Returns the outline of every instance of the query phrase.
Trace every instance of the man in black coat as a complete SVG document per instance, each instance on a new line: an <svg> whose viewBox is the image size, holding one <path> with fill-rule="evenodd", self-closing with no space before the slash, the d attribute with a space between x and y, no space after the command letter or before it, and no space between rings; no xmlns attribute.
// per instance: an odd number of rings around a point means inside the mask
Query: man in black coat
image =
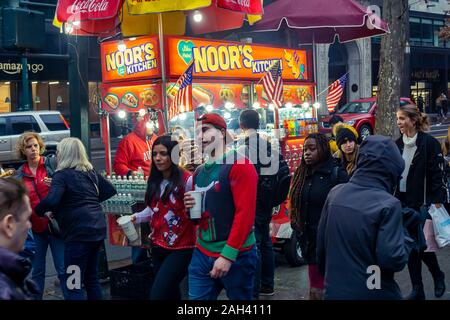
<svg viewBox="0 0 450 320"><path fill-rule="evenodd" d="M258 263L254 281L254 298L258 299L260 295L274 295L274 280L275 264L270 228L274 198L277 192L276 183L277 175L279 170L286 170L289 176L289 169L284 161L283 157L277 150L273 149L269 141L257 133L260 124L258 111L252 110L245 110L241 112L239 120L241 129L245 134L245 138L240 143L239 152L245 155L255 166L258 176L256 207L255 222L254 227L258 253ZM290 179L288 180L286 191L289 189Z"/></svg>
<svg viewBox="0 0 450 320"><path fill-rule="evenodd" d="M325 299L401 299L400 289L394 279L394 273L402 270L407 263L410 247L409 239L405 235L402 223L402 210L400 201L391 195L404 168L404 162L394 142L390 138L379 136L370 136L363 142L361 146L356 170L349 183L336 186L329 194L323 210L319 226L317 242L317 256L319 269L325 276Z"/></svg>

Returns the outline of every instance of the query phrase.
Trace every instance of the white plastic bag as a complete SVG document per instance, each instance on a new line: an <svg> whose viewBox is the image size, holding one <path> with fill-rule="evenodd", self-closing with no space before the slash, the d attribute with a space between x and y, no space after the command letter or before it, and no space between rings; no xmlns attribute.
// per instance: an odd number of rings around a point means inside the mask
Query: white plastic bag
<svg viewBox="0 0 450 320"><path fill-rule="evenodd" d="M435 205L431 205L429 211L428 211L432 218L435 235L436 240L440 248L444 247L450 244L450 217L443 205L439 208L436 208Z"/></svg>

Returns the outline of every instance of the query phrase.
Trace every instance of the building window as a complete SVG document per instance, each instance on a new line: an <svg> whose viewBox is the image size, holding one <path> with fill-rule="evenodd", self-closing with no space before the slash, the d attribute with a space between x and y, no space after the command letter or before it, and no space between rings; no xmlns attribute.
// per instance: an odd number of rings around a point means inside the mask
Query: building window
<svg viewBox="0 0 450 320"><path fill-rule="evenodd" d="M439 34L440 30L443 26L444 25L443 21L434 20L433 22L434 34L434 46L437 47L444 47L444 43L445 44L443 40L439 38Z"/></svg>
<svg viewBox="0 0 450 320"><path fill-rule="evenodd" d="M433 27L432 20L426 19L422 19L422 45L425 46L433 46Z"/></svg>
<svg viewBox="0 0 450 320"><path fill-rule="evenodd" d="M3 82L5 83L0 83L0 112L10 112L11 110L11 97L10 82Z"/></svg>
<svg viewBox="0 0 450 320"><path fill-rule="evenodd" d="M410 41L411 45L416 46L420 46L421 44L421 39L422 35L421 28L421 23L419 18L410 18Z"/></svg>
<svg viewBox="0 0 450 320"><path fill-rule="evenodd" d="M410 44L413 46L441 47L445 46L450 47L450 42L445 43L442 39L439 38L439 30L444 26L444 21L442 20L425 19L421 18L411 17L410 20Z"/></svg>

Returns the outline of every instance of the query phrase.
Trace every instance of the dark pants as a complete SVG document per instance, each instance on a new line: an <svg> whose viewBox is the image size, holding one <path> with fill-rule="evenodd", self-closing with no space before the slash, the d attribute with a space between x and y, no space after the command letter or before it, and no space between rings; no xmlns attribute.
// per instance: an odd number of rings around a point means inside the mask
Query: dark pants
<svg viewBox="0 0 450 320"><path fill-rule="evenodd" d="M258 257L258 263L256 269L254 280L254 297L257 298L259 297L259 292L261 287L268 287L273 289L274 285L274 274L275 266L273 249L272 242L270 234L270 220L266 222L255 221L255 233Z"/></svg>
<svg viewBox="0 0 450 320"><path fill-rule="evenodd" d="M186 275L187 275L188 269L192 256L193 249L170 250L159 247L152 247L152 260L154 269L155 277L152 287L150 298L152 300L181 300L180 284Z"/></svg>
<svg viewBox="0 0 450 320"><path fill-rule="evenodd" d="M132 247L132 252L131 256L132 260L132 264L139 264L139 263L147 261L149 258L148 254L148 250L146 248L136 247Z"/></svg>
<svg viewBox="0 0 450 320"><path fill-rule="evenodd" d="M69 269L70 266L78 267L80 271L81 283L84 287L86 291L88 300L102 300L102 293L98 275L99 251L104 241L95 241L89 242L75 241L73 242L66 242L64 255L65 267L69 272L73 267ZM82 287L75 288L71 288L70 284L77 283L72 281L71 282L72 277L77 274L76 273L70 273L66 275L68 279L68 300L85 300L84 291L83 293Z"/></svg>
<svg viewBox="0 0 450 320"><path fill-rule="evenodd" d="M443 274L439 266L437 258L435 252L417 252L416 250L412 250L410 256L409 255L408 267L411 280L413 286L423 286L422 279L422 260L426 264L428 268L434 279L442 277Z"/></svg>

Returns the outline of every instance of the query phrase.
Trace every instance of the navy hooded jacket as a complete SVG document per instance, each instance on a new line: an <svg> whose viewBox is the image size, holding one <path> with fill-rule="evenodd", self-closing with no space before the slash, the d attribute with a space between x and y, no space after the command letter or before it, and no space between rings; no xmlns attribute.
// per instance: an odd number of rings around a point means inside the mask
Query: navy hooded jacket
<svg viewBox="0 0 450 320"><path fill-rule="evenodd" d="M395 144L390 138L379 136L370 136L361 145L356 170L349 183L336 186L329 194L323 210L319 226L317 242L317 250L319 270L325 275L325 299L361 299L365 300L376 299L401 299L400 289L394 279L394 273L402 270L408 262L410 244L403 227L401 202L392 195L396 184L404 168L404 162ZM376 282L376 276L370 279L376 269L380 270L380 281ZM378 287L379 283L379 289L368 289L372 286Z"/></svg>

